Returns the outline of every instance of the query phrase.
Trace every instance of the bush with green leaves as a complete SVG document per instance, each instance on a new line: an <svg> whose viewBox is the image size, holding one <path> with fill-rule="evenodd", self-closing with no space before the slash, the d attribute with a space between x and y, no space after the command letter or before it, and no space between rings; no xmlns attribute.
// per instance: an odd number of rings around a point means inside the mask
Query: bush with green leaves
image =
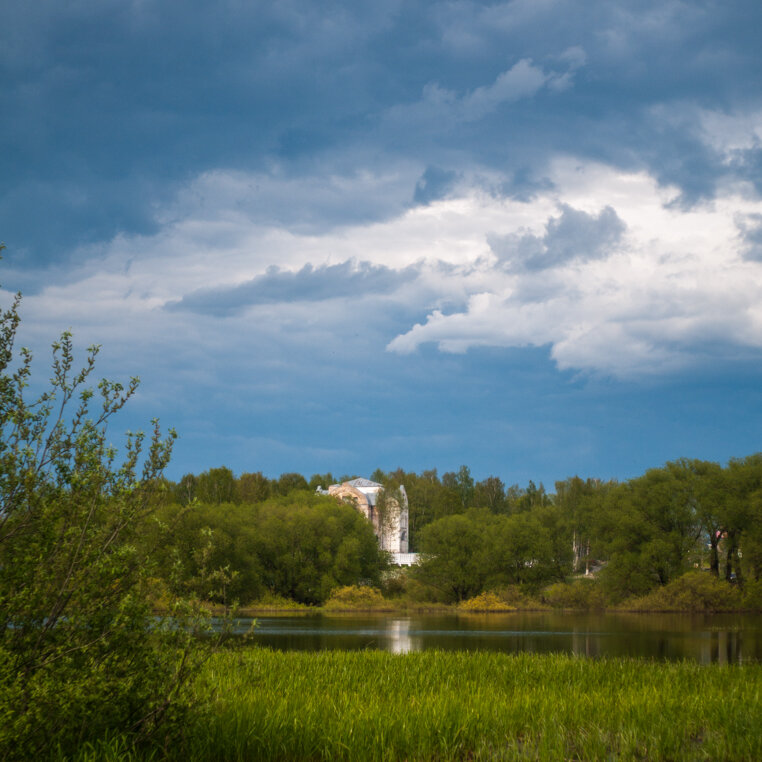
<svg viewBox="0 0 762 762"><path fill-rule="evenodd" d="M333 590L325 605L325 609L364 609L385 608L389 605L378 589L368 586L348 585Z"/></svg>
<svg viewBox="0 0 762 762"><path fill-rule="evenodd" d="M92 347L81 370L76 368L71 338L67 332L53 346L52 378L44 391L31 395L32 355L27 349L15 350L20 302L20 294L0 317L0 759L32 759L75 748L88 740L119 732L134 741L158 738L179 710L178 696L195 662L191 629L182 626L188 610L175 601L173 626L153 619L146 596L152 564L140 534L153 512L162 472L170 458L175 432L163 436L156 421L148 440L141 434L129 435L122 461L107 440L107 424L137 390L137 378L127 386L101 379L95 392L89 384L98 348Z"/></svg>
<svg viewBox="0 0 762 762"><path fill-rule="evenodd" d="M467 612L503 612L514 611L516 608L504 602L498 593L492 591L488 591L461 602L457 605L459 610Z"/></svg>
<svg viewBox="0 0 762 762"><path fill-rule="evenodd" d="M605 608L606 603L603 589L598 580L590 578L588 579L577 579L570 582L557 582L544 589L541 595L543 602L554 608L594 610Z"/></svg>
<svg viewBox="0 0 762 762"><path fill-rule="evenodd" d="M708 572L690 571L666 585L653 590L647 595L625 601L621 607L627 610L654 611L716 612L735 611L744 608L744 596L740 588L718 579Z"/></svg>

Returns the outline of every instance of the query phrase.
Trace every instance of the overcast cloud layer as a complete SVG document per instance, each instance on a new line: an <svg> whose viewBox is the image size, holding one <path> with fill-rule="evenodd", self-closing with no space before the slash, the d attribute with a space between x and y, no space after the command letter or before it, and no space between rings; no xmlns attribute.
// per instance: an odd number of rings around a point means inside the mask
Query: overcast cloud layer
<svg viewBox="0 0 762 762"><path fill-rule="evenodd" d="M757 2L592 2L521 0L503 3L179 3L147 0L130 4L84 1L11 7L0 26L0 236L7 246L2 285L25 291L24 339L40 353L60 329L71 327L79 344L103 343L103 372L144 377L134 419L158 414L182 433L172 475L225 463L237 470L369 473L377 466L451 469L468 462L479 478L495 472L508 482L582 476L626 477L680 455L721 460L759 450L762 312L762 61L758 39L762 10Z"/></svg>

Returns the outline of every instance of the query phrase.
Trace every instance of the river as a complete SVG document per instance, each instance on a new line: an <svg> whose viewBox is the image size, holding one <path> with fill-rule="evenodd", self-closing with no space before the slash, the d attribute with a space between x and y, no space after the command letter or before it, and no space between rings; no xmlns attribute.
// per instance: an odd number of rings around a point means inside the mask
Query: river
<svg viewBox="0 0 762 762"><path fill-rule="evenodd" d="M257 617L252 640L254 644L285 650L376 649L400 653L430 649L499 651L513 653L524 651L539 653L562 652L586 657L627 656L669 660L693 660L702 663L738 663L762 660L762 615L736 614L710 615L541 612L518 612L506 614L316 614ZM236 632L244 632L250 628L252 620L243 618L236 623Z"/></svg>

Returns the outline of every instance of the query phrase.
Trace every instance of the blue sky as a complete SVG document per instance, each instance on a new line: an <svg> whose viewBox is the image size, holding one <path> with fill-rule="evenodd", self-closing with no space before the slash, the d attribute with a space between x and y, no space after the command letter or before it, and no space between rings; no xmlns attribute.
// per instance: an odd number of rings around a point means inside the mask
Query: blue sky
<svg viewBox="0 0 762 762"><path fill-rule="evenodd" d="M79 347L102 344L99 371L112 378L142 377L141 392L111 431L145 426L154 414L180 433L170 477L221 465L242 471L370 474L376 467L453 470L466 463L478 479L495 473L508 483L552 482L573 475L624 479L679 456L723 461L762 449L762 56L758 40L762 11L758 2L689 2L522 0L507 2L199 2L83 0L65 3L7 3L0 27L0 235L7 247L2 267L3 304L17 288L24 292L22 340L34 349L41 378L52 338L70 327Z"/></svg>

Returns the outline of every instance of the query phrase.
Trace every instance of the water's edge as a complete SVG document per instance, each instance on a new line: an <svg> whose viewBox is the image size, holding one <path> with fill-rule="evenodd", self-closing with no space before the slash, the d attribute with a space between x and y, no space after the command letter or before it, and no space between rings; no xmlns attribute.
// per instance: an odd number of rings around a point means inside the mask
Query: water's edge
<svg viewBox="0 0 762 762"><path fill-rule="evenodd" d="M522 612L502 614L404 614L394 613L271 615L236 619L234 631L239 634L250 633L250 643L284 650L375 649L399 653L432 649L546 653L561 652L593 658L611 656L640 657L671 660L689 660L701 663L727 663L762 662L762 614L674 614L551 612Z"/></svg>

